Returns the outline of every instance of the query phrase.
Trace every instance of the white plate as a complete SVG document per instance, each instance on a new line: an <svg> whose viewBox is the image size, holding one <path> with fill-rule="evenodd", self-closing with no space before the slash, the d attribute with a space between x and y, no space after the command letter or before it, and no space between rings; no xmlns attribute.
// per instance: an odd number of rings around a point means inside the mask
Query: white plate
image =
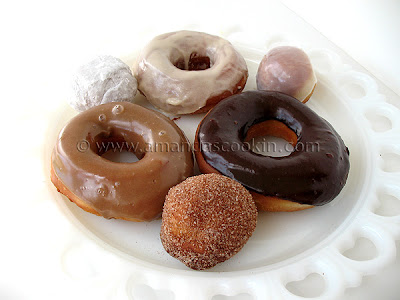
<svg viewBox="0 0 400 300"><path fill-rule="evenodd" d="M61 250L60 259L63 272L70 278L84 285L103 291L104 297L133 299L143 291L143 285L165 292L153 292L164 299L175 294L176 299L208 299L217 294L230 295L249 294L261 299L295 299L309 295L332 299L340 296L346 287L360 285L361 276L375 273L395 258L395 239L399 238L399 216L382 216L374 213L379 205L381 199L389 195L399 198L400 147L394 144L393 140L400 140L399 109L386 102L374 79L365 73L355 71L354 66L342 62L343 57L326 48L312 48L277 35L261 44L247 42L252 39L243 32L235 31L228 36L245 58L249 68L249 77L245 90L255 90L255 76L259 62L269 47L281 44L293 44L302 47L310 56L318 78L318 83L314 93L307 105L331 123L342 137L350 151L351 168L346 186L337 198L325 206L294 213L260 213L256 231L244 248L233 258L207 271L192 271L166 253L159 240L160 221L145 223L135 223L117 220L108 220L86 213L60 195L49 182L48 187L52 192L51 196L60 206L62 212L75 227L84 234L74 234L64 240ZM45 150L46 171L48 171L50 154L58 132L76 112L62 103L57 112L52 118ZM348 258L344 254L361 237L370 240L376 248L376 255L371 259L359 261ZM202 115L181 117L176 123L184 130L191 142ZM316 276L320 275L325 284L310 291L298 289L293 282ZM140 94L135 101L145 106L152 107ZM126 56L124 60L131 64L133 57Z"/></svg>

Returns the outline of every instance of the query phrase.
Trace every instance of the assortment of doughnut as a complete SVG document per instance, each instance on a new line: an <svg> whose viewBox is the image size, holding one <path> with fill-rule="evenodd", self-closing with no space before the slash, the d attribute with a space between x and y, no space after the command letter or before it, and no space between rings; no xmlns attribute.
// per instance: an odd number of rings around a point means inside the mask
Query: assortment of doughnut
<svg viewBox="0 0 400 300"><path fill-rule="evenodd" d="M160 236L164 250L190 268L200 270L210 268L230 258L243 248L256 228L257 211L296 211L323 205L333 200L343 190L349 171L349 150L331 124L304 104L311 97L317 82L310 60L304 51L296 47L284 46L271 49L261 61L256 75L257 91L243 91L248 77L247 65L244 59L227 40L208 34L190 31L177 31L156 36L142 51L133 66L133 73L125 63L111 56L101 56L78 69L73 81L74 96L69 103L80 113L68 122L59 134L51 159L51 179L57 190L85 211L104 217L134 221L150 221L162 217ZM194 154L188 140L180 128L163 114L132 103L138 89L153 105L164 112L181 115L208 112L199 124L195 135ZM251 141L262 136L273 136L282 138L296 148L286 157L263 156L253 151ZM109 151L124 150L134 153L139 160L133 163L110 161L102 155ZM194 176L194 156L202 175ZM306 145L316 146L310 150Z"/></svg>

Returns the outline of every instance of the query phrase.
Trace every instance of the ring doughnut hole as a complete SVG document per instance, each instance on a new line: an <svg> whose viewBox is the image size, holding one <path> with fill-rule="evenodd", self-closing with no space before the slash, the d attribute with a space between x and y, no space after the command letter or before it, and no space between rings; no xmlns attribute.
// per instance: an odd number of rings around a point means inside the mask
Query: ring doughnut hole
<svg viewBox="0 0 400 300"><path fill-rule="evenodd" d="M249 144L251 151L257 154L273 157L282 157L290 155L293 151L297 143L297 135L290 128L280 121L274 120L268 120L251 126L247 132L244 142Z"/></svg>
<svg viewBox="0 0 400 300"><path fill-rule="evenodd" d="M120 163L133 163L138 161L142 159L145 155L146 151L145 142L143 138L139 135L132 135L132 139L128 141L121 135L116 133L114 130L107 132L105 131L100 133L93 138L88 135L87 140L89 141L91 150L103 158L113 162Z"/></svg>
<svg viewBox="0 0 400 300"><path fill-rule="evenodd" d="M214 63L213 55L209 55L212 53L206 53L207 51L200 50L196 52L192 52L189 56L185 58L185 57L178 49L174 49L171 53L170 62L177 68L184 71L200 71L205 70L211 68Z"/></svg>
<svg viewBox="0 0 400 300"><path fill-rule="evenodd" d="M295 132L282 122L275 120L267 120L262 122L252 125L248 130L244 139L244 143L249 143L250 150L257 154L273 157L281 157L288 156L296 149L298 138ZM288 211L292 211L301 210L314 207L310 205L304 205L285 200L272 197L263 196L253 192L251 192L259 210L273 211L273 203L279 203L279 210Z"/></svg>
<svg viewBox="0 0 400 300"><path fill-rule="evenodd" d="M129 151L118 151L110 150L108 151L102 155L102 157L110 161L118 163L133 163L139 161L139 158L133 153Z"/></svg>

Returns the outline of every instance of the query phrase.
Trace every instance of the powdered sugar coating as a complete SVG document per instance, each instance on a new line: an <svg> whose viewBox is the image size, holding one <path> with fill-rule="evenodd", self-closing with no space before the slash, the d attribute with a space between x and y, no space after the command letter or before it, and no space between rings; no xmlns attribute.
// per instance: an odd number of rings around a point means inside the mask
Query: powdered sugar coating
<svg viewBox="0 0 400 300"><path fill-rule="evenodd" d="M257 209L250 193L239 183L227 177L216 174L205 174L189 178L169 190L164 205L160 237L165 250L172 256L176 258L192 269L200 270L209 268L228 259L241 250L252 234L256 226L257 218Z"/></svg>
<svg viewBox="0 0 400 300"><path fill-rule="evenodd" d="M112 56L100 56L81 66L73 77L72 86L74 94L69 104L75 109L80 112L103 103L125 101L132 102L137 92L137 79L133 76L129 67L119 59Z"/></svg>

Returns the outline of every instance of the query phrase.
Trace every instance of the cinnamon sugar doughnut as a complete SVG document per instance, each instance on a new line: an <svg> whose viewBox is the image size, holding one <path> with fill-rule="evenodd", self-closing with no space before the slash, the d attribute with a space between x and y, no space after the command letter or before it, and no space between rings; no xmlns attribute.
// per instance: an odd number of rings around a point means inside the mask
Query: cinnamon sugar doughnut
<svg viewBox="0 0 400 300"><path fill-rule="evenodd" d="M193 269L200 270L210 268L228 259L241 250L252 234L256 226L257 210L254 202L249 192L239 183L225 176L214 174L206 174L188 178L183 182L170 189L164 204L160 237L165 250L172 256L183 262L187 266Z"/></svg>
<svg viewBox="0 0 400 300"><path fill-rule="evenodd" d="M258 90L274 91L282 92L295 98L304 103L308 101L314 91L317 81L310 61L306 53L301 49L290 46L281 46L272 49L266 54L260 63L256 77L257 87Z"/></svg>
<svg viewBox="0 0 400 300"><path fill-rule="evenodd" d="M244 59L234 48L231 43L222 38L204 33L192 31L178 31L160 35L154 38L142 51L134 67L134 72L138 82L138 88L153 105L166 112L177 114L185 114L205 112L212 108L216 103L229 96L241 92L245 86L248 75L247 66Z"/></svg>

